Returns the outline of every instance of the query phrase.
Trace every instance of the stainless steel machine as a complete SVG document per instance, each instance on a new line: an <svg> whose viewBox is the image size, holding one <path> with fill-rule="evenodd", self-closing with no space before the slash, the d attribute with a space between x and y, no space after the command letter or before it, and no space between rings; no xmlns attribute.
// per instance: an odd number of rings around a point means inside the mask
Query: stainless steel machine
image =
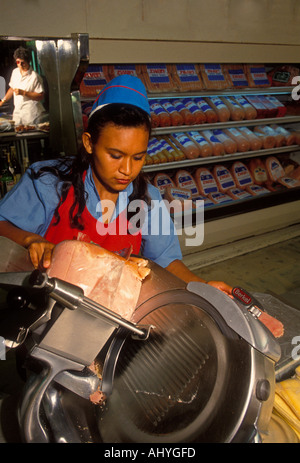
<svg viewBox="0 0 300 463"><path fill-rule="evenodd" d="M7 317L1 325L1 334L10 348L26 345L25 365L27 370L27 378L19 407L19 422L23 442L180 443L211 442L259 442L261 433L266 431L273 407L275 380L275 363L280 357L280 345L257 317L258 303L240 290L238 298L230 297L213 287L202 283L186 284L150 261L151 272L144 281L133 320L129 322L85 297L80 288L31 269L28 262L20 265L6 266L0 275L0 286L7 291ZM104 393L104 400L97 405L90 400L96 391ZM100 365L101 374L89 366Z"/></svg>

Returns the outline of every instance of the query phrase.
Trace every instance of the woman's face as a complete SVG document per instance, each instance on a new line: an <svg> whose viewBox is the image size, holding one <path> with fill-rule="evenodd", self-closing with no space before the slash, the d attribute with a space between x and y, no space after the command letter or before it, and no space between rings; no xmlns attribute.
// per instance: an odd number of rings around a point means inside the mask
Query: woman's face
<svg viewBox="0 0 300 463"><path fill-rule="evenodd" d="M144 164L149 140L149 133L144 126L136 127L120 127L113 124L109 124L103 128L96 144L92 145L90 135L86 133L83 136L84 145L88 153L93 154L93 162L92 164L95 182L99 194L107 192L114 194L123 191L139 174Z"/></svg>

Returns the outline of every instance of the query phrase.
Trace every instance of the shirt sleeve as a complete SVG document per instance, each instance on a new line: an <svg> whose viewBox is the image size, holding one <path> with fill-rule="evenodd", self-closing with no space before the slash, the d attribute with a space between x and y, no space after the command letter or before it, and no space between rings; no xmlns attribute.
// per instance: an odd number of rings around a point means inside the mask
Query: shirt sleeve
<svg viewBox="0 0 300 463"><path fill-rule="evenodd" d="M144 257L149 259L161 266L165 268L172 262L177 259L182 260L182 254L178 238L174 224L169 212L162 198L158 189L151 185L148 185L148 190L151 197L151 208L148 209L147 219L144 224L142 230L142 239L141 252Z"/></svg>
<svg viewBox="0 0 300 463"><path fill-rule="evenodd" d="M33 169L36 171L41 167L45 165L42 161L32 165L24 174L20 180L13 189L8 192L0 202L0 220L9 222L21 229L44 236L50 224L56 207L59 201L59 193L57 192L56 185L57 178L52 174L48 173L44 174L37 179L33 179L30 174L30 170Z"/></svg>

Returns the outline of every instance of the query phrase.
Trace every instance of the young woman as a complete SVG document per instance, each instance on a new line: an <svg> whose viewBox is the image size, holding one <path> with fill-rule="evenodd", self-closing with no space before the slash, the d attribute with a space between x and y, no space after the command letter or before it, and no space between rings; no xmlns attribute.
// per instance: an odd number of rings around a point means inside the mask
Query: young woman
<svg viewBox="0 0 300 463"><path fill-rule="evenodd" d="M159 191L146 181L141 171L144 164L151 129L149 104L144 86L138 78L127 75L114 78L100 93L92 109L87 130L82 137L83 144L82 149L78 156L71 159L53 160L35 163L27 171L16 186L0 201L0 235L8 237L28 249L33 265L45 269L49 267L54 246L65 239L81 239L94 242L111 251L119 252L131 246L135 254L140 253L145 257L157 263L185 281L204 281L191 272L183 263L179 243L173 223L166 207L164 209ZM217 281L214 285L226 290L227 285ZM132 209L131 204L140 206ZM132 221L132 213L137 220ZM156 233L151 232L155 227Z"/></svg>

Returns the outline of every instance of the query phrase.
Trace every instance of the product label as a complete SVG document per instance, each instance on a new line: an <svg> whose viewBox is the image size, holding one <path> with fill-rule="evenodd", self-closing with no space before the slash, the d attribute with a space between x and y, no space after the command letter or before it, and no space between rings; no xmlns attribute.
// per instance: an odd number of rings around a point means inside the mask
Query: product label
<svg viewBox="0 0 300 463"><path fill-rule="evenodd" d="M200 108L191 100L186 99L182 100L186 108L192 113L194 113L200 110Z"/></svg>
<svg viewBox="0 0 300 463"><path fill-rule="evenodd" d="M228 195L218 192L214 193L213 192L210 196L214 202L218 203L219 204L227 203L228 202L232 202L232 197L231 199Z"/></svg>
<svg viewBox="0 0 300 463"><path fill-rule="evenodd" d="M147 72L151 83L155 84L164 83L170 83L170 81L167 69L165 65L155 64L150 64L148 65L147 66Z"/></svg>
<svg viewBox="0 0 300 463"><path fill-rule="evenodd" d="M113 71L114 77L116 77L120 75L128 74L130 75L137 76L135 65L114 65L113 67Z"/></svg>
<svg viewBox="0 0 300 463"><path fill-rule="evenodd" d="M203 112L205 112L209 110L211 111L213 109L201 98L195 98L195 101L199 107Z"/></svg>
<svg viewBox="0 0 300 463"><path fill-rule="evenodd" d="M154 101L152 101L150 105L151 110L156 114L159 115L162 113L166 113L165 109L158 103Z"/></svg>
<svg viewBox="0 0 300 463"><path fill-rule="evenodd" d="M213 143L219 143L219 144L221 143L212 132L207 130L208 131L204 131L203 133L209 140L210 141Z"/></svg>
<svg viewBox="0 0 300 463"><path fill-rule="evenodd" d="M211 97L210 99L214 105L218 108L223 108L227 109L226 105L218 98L216 97Z"/></svg>
<svg viewBox="0 0 300 463"><path fill-rule="evenodd" d="M192 177L191 176L186 174L187 175L180 176L178 179L181 188L189 188L191 192L192 196L193 195L199 194L197 187Z"/></svg>
<svg viewBox="0 0 300 463"><path fill-rule="evenodd" d="M216 170L216 174L219 182L223 190L231 188L235 186L235 183L229 171L229 170L224 167L217 167Z"/></svg>
<svg viewBox="0 0 300 463"><path fill-rule="evenodd" d="M194 65L190 64L177 64L176 67L177 73L179 78L181 82L185 83L194 82L199 82L199 78L195 69Z"/></svg>
<svg viewBox="0 0 300 463"><path fill-rule="evenodd" d="M205 64L204 67L206 73L209 81L213 82L214 81L225 82L225 79L220 65L218 64Z"/></svg>
<svg viewBox="0 0 300 463"><path fill-rule="evenodd" d="M177 133L179 132L171 134L173 135L173 136L183 147L194 146L193 142L183 133Z"/></svg>
<svg viewBox="0 0 300 463"><path fill-rule="evenodd" d="M200 146L207 145L208 143L206 139L197 132L195 131L191 131L193 132L188 132L188 136L189 134Z"/></svg>
<svg viewBox="0 0 300 463"><path fill-rule="evenodd" d="M165 101L161 103L161 104L165 110L171 114L177 111L175 107L168 101Z"/></svg>
<svg viewBox="0 0 300 463"><path fill-rule="evenodd" d="M253 184L255 185L250 185L249 188L251 191L253 195L258 195L263 194L270 193L270 191L263 187Z"/></svg>
<svg viewBox="0 0 300 463"><path fill-rule="evenodd" d="M233 188L229 190L230 192L234 197L234 199L244 199L251 198L252 196L251 194L245 191L238 188Z"/></svg>
<svg viewBox="0 0 300 463"><path fill-rule="evenodd" d="M235 174L239 185L244 186L250 185L252 184L252 180L248 170L246 166L241 163L237 163L239 164L235 164L234 169Z"/></svg>
<svg viewBox="0 0 300 463"><path fill-rule="evenodd" d="M254 82L254 84L258 86L261 85L269 85L270 83L266 74L265 69L264 67L250 67L250 73Z"/></svg>
<svg viewBox="0 0 300 463"><path fill-rule="evenodd" d="M86 73L84 74L83 79L83 83L88 87L92 86L97 87L101 87L107 84L107 81L103 71L103 67L100 65L89 65Z"/></svg>
<svg viewBox="0 0 300 463"><path fill-rule="evenodd" d="M231 69L228 71L234 87L245 86L249 86L248 81L242 69Z"/></svg>
<svg viewBox="0 0 300 463"><path fill-rule="evenodd" d="M202 186L203 191L205 195L219 191L217 186L214 178L212 174L208 171L204 171L202 172L201 172L199 180Z"/></svg>

